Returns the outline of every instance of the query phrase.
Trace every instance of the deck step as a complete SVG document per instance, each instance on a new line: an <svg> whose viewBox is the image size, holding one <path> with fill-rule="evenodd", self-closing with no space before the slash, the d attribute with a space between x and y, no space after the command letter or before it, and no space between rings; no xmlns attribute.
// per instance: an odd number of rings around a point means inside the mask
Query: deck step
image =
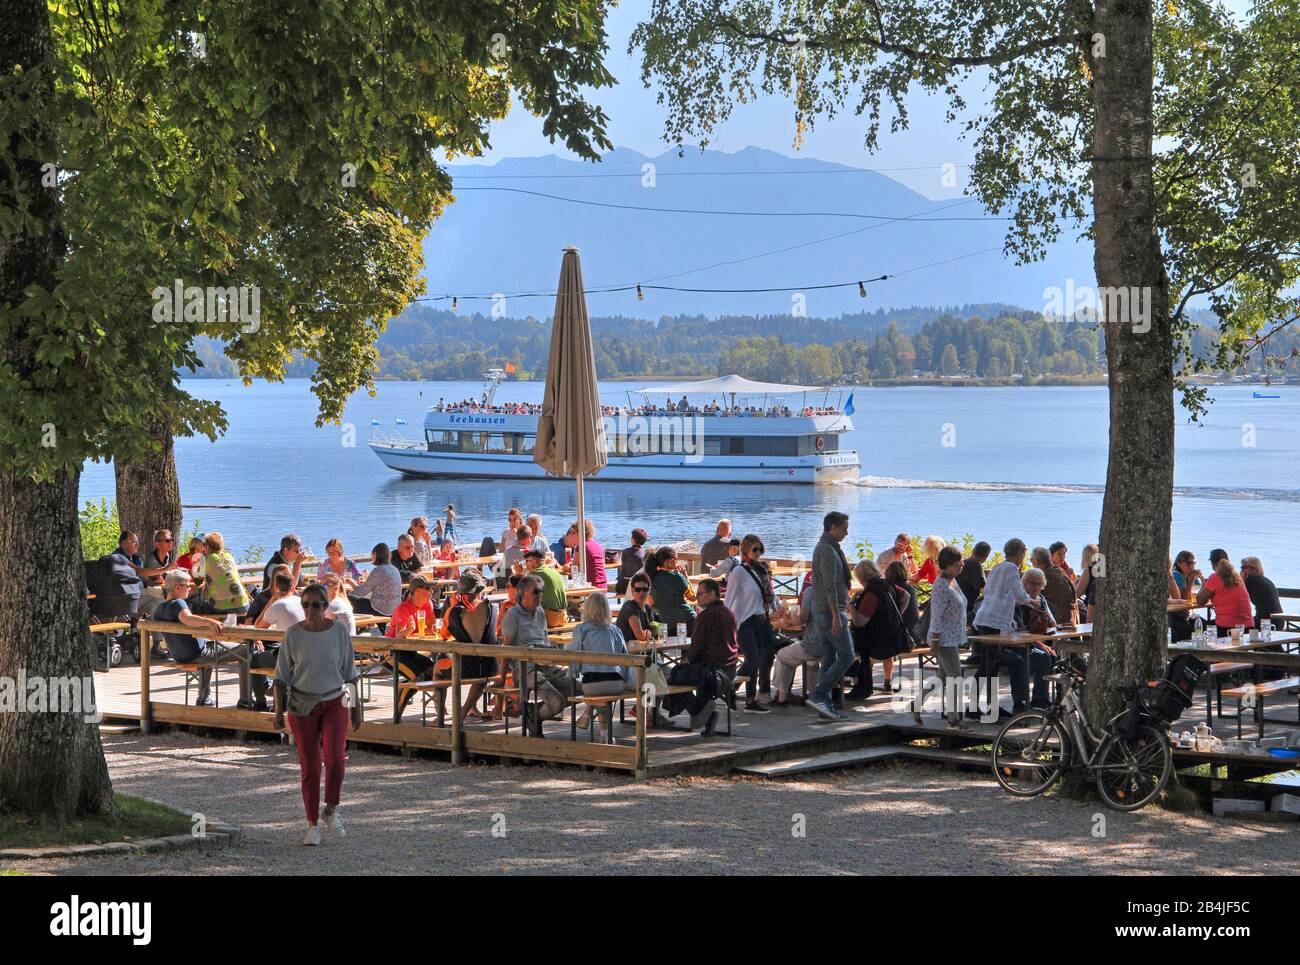
<svg viewBox="0 0 1300 965"><path fill-rule="evenodd" d="M884 761L898 756L905 749L899 745L886 745L841 752L826 753L805 757L748 765L735 768L737 773L766 777L781 777Z"/></svg>
<svg viewBox="0 0 1300 965"><path fill-rule="evenodd" d="M870 763L880 763L895 759L924 760L986 768L988 764L988 755L957 750L892 744L847 751L827 753L804 757L748 765L735 768L736 773L772 778L824 771Z"/></svg>

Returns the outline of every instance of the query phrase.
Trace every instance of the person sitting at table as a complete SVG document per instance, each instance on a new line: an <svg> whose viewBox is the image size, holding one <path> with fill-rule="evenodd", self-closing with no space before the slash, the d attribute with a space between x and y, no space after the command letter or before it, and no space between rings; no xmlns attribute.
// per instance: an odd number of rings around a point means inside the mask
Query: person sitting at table
<svg viewBox="0 0 1300 965"><path fill-rule="evenodd" d="M568 572L568 567L575 561L579 541L576 521L569 528L560 539L551 544L550 549L557 562L557 567L563 572Z"/></svg>
<svg viewBox="0 0 1300 965"><path fill-rule="evenodd" d="M740 656L735 617L723 603L719 584L710 577L700 581L696 594L700 607L690 645L679 664L673 668L669 680L671 685L692 685L695 689L689 694L670 694L664 701L665 714L671 717L685 710L690 713L690 729L701 728L704 736L712 736L717 718L715 701L718 696L730 698L730 681L735 676Z"/></svg>
<svg viewBox="0 0 1300 965"><path fill-rule="evenodd" d="M1273 581L1265 576L1263 567L1259 557L1247 556L1242 559L1239 572L1245 584L1255 612L1254 627L1261 628L1264 620L1269 620L1275 629L1283 629L1285 621L1272 618L1274 614L1282 612L1282 606L1277 589Z"/></svg>
<svg viewBox="0 0 1300 965"><path fill-rule="evenodd" d="M547 547L547 541L542 532L542 517L538 514L528 514L525 519L525 524L529 527L532 532L532 538L534 547L545 550Z"/></svg>
<svg viewBox="0 0 1300 965"><path fill-rule="evenodd" d="M728 518L719 520L715 529L715 535L705 542L700 551L701 566L706 570L716 565L728 555L728 548L731 537L732 523Z"/></svg>
<svg viewBox="0 0 1300 965"><path fill-rule="evenodd" d="M540 604L544 587L540 578L531 574L518 578L514 606L504 613L499 634L504 645L514 647L537 647L555 649L548 637L545 612ZM536 695L537 700L526 703L524 710L528 731L540 737L540 721L555 719L562 714L574 692L573 680L567 666L531 663L525 690ZM515 668L516 679L520 679L521 671L517 662Z"/></svg>
<svg viewBox="0 0 1300 965"><path fill-rule="evenodd" d="M497 645L497 606L484 598L486 584L483 575L473 569L462 574L458 579L456 599L443 616L451 639L463 643ZM504 668L496 658L466 655L461 657L461 679L504 677ZM486 685L481 681L470 685L460 712L463 718L486 719L485 715L480 713L474 708ZM440 665L435 674L435 679L451 679L452 671L450 665ZM442 702L439 698L438 707L440 717L442 713ZM441 698L444 691L439 690L436 697Z"/></svg>
<svg viewBox="0 0 1300 965"><path fill-rule="evenodd" d="M910 535L904 532L897 535L892 546L878 555L875 560L876 565L883 571L889 564L895 561L901 561L905 567L909 577L917 572L917 566L913 560Z"/></svg>
<svg viewBox="0 0 1300 965"><path fill-rule="evenodd" d="M1210 565L1212 570L1217 570L1218 564L1221 560L1230 558L1228 552L1222 548L1215 548L1210 551L1209 558Z"/></svg>
<svg viewBox="0 0 1300 965"><path fill-rule="evenodd" d="M264 589L260 590L251 597L249 607L244 619L245 624L255 625L262 612L275 596L274 585L269 585ZM279 572L287 574L292 578L292 568L286 564L278 564L269 571L272 581Z"/></svg>
<svg viewBox="0 0 1300 965"><path fill-rule="evenodd" d="M634 528L631 533L631 542L629 546L622 550L615 588L616 595L620 597L625 596L631 581L634 576L643 570L647 551L646 544L648 540L648 532L642 528Z"/></svg>
<svg viewBox="0 0 1300 965"><path fill-rule="evenodd" d="M502 571L519 575L525 572L524 557L533 544L532 531L526 526L521 525L516 531L514 542L505 549L502 554Z"/></svg>
<svg viewBox="0 0 1300 965"><path fill-rule="evenodd" d="M326 614L329 618L340 621L348 628L349 636L357 636L357 629L355 612L345 591L343 581L334 574L328 574L321 582L328 594L328 603Z"/></svg>
<svg viewBox="0 0 1300 965"><path fill-rule="evenodd" d="M547 563L544 551L536 545L525 553L525 565L529 574L537 576L543 583L542 603L548 627L561 627L567 623L567 601L563 577L557 569Z"/></svg>
<svg viewBox="0 0 1300 965"><path fill-rule="evenodd" d="M685 624L687 636L692 635L696 612L690 601L695 598L686 574L686 565L677 558L676 551L670 546L662 546L646 560L645 572L651 583L651 602L660 619L671 627L676 624Z"/></svg>
<svg viewBox="0 0 1300 965"><path fill-rule="evenodd" d="M1104 561L1097 544L1086 544L1083 550L1080 569L1075 585L1081 615L1089 623L1093 622L1104 582Z"/></svg>
<svg viewBox="0 0 1300 965"><path fill-rule="evenodd" d="M344 580L351 580L353 584L359 584L361 580L361 574L356 564L345 556L343 544L338 538L330 538L326 544L326 558L320 562L317 568L317 581L328 572L332 572Z"/></svg>
<svg viewBox="0 0 1300 965"><path fill-rule="evenodd" d="M933 584L938 572L937 558L940 551L947 545L945 540L935 535L930 535L925 538L922 544L925 559L915 573L910 574L909 581L915 583L923 582Z"/></svg>
<svg viewBox="0 0 1300 965"><path fill-rule="evenodd" d="M207 615L223 616L232 615L241 616L247 612L249 600L233 555L226 551L222 534L210 531L205 537L206 550L200 568L199 576L204 580L204 600L201 612Z"/></svg>
<svg viewBox="0 0 1300 965"><path fill-rule="evenodd" d="M1170 599L1194 600L1198 583L1203 583L1203 574L1197 566L1196 554L1189 550L1182 550L1174 558L1171 570L1171 576L1176 592L1170 592Z"/></svg>
<svg viewBox="0 0 1300 965"><path fill-rule="evenodd" d="M1067 560L1068 552L1068 545L1061 541L1055 541L1047 548L1053 564L1060 568L1073 584L1077 579L1077 575L1069 565Z"/></svg>
<svg viewBox="0 0 1300 965"><path fill-rule="evenodd" d="M984 566L991 552L991 545L985 541L979 541L973 546L971 555L963 561L956 583L967 602L967 624L971 624L986 582Z"/></svg>
<svg viewBox="0 0 1300 965"><path fill-rule="evenodd" d="M160 529L153 533L152 548L144 554L142 567L140 571L142 575L142 587L138 612L150 613L165 599L165 591L163 587L165 573L175 567L177 557L174 547L174 539L170 530Z"/></svg>
<svg viewBox="0 0 1300 965"><path fill-rule="evenodd" d="M725 580L735 567L741 565L743 561L742 546L742 540L738 538L732 538L728 543L726 556L715 565L708 569L708 577L720 580Z"/></svg>
<svg viewBox="0 0 1300 965"><path fill-rule="evenodd" d="M1062 621L1074 624L1078 622L1078 606L1073 582L1065 572L1054 563L1049 550L1043 547L1035 547L1031 554L1031 564L1043 573L1046 582L1042 593L1053 613L1059 616Z"/></svg>
<svg viewBox="0 0 1300 965"><path fill-rule="evenodd" d="M418 516L413 518L407 532L413 542L413 546L416 557L420 562L422 567L432 562L435 555L428 527L427 516Z"/></svg>
<svg viewBox="0 0 1300 965"><path fill-rule="evenodd" d="M515 544L519 537L518 532L524 525L523 513L517 508L512 508L508 511L507 524L502 532L500 542L497 548L498 552L504 553Z"/></svg>
<svg viewBox="0 0 1300 965"><path fill-rule="evenodd" d="M650 581L643 573L639 573L631 578L628 589L628 597L621 605L615 625L623 634L625 641L629 643L647 643L652 639L651 624L656 622L653 610L649 603Z"/></svg>
<svg viewBox="0 0 1300 965"><path fill-rule="evenodd" d="M237 665L240 697L237 706L241 709L255 709L249 699L249 648L245 645L226 647L214 641L205 646L198 637L187 634L164 632L169 657L176 663L201 663L195 706L211 706L210 689L213 667L220 662L233 662ZM168 572L164 580L165 599L151 615L154 620L164 622L178 622L192 628L205 630L215 636L222 631L223 624L218 618L192 613L187 599L193 588L193 578L184 570L178 568Z"/></svg>
<svg viewBox="0 0 1300 965"><path fill-rule="evenodd" d="M594 522L589 518L584 520L584 527L586 538L584 545L585 561L585 582L603 591L607 588L607 577L604 560L605 552L603 545L595 539L596 529ZM574 556L565 572L575 578L579 573L575 550ZM576 538L577 528L576 522L571 529Z"/></svg>
<svg viewBox="0 0 1300 965"><path fill-rule="evenodd" d="M1032 692L1027 699L1031 707L1046 708L1049 703L1044 675L1052 670L1057 656L1056 651L1043 641L1028 647L1028 666L1024 665L1024 656L1013 649L1003 655L1012 684L1013 700L1022 703L1024 692L1032 679ZM1046 577L1042 570L1032 566L1022 574L1022 585L1029 598L1028 602L1016 605L1014 630L1035 634L1049 633L1057 624L1044 592Z"/></svg>
<svg viewBox="0 0 1300 965"><path fill-rule="evenodd" d="M444 538L440 543L435 559L442 562L456 562L459 558L455 542L449 538Z"/></svg>
<svg viewBox="0 0 1300 965"><path fill-rule="evenodd" d="M264 568L262 586L263 591L269 589L274 569L280 565L287 565L291 567L291 574L296 586L300 578L301 571L305 558L301 550L301 542L298 536L294 534L286 534L281 538L278 550L273 554Z"/></svg>
<svg viewBox="0 0 1300 965"><path fill-rule="evenodd" d="M187 571L194 577L198 569L206 548L202 535L195 535L190 539L186 553L179 557L176 566Z"/></svg>
<svg viewBox="0 0 1300 965"><path fill-rule="evenodd" d="M1195 597L1199 606L1213 602L1216 628L1218 637L1227 636L1235 626L1249 627L1254 625L1254 615L1250 596L1243 580L1227 557L1219 560L1214 572L1207 578Z"/></svg>
<svg viewBox="0 0 1300 965"><path fill-rule="evenodd" d="M283 632L305 619L306 615L299 596L294 592L294 580L291 572L280 570L273 575L271 586L271 598L262 609L253 624L257 628L270 628ZM267 668L276 666L279 642L258 641L251 646L250 668ZM264 675L251 675L250 688L255 710L267 710L267 681ZM333 574L327 574L327 578L339 579Z"/></svg>
<svg viewBox="0 0 1300 965"><path fill-rule="evenodd" d="M397 541L396 551L390 555L390 562L398 570L400 578L404 581L409 580L413 575L419 572L423 565L415 551L415 541L407 534L402 534Z"/></svg>
<svg viewBox="0 0 1300 965"><path fill-rule="evenodd" d="M996 566L988 575L982 601L975 615L973 628L976 635L985 636L1009 633L1015 628L1015 606L1030 602L1030 596L1022 584L1020 570L1027 552L1025 542L1013 537L1004 544L1004 561ZM1028 691L1027 668L1022 656L1009 657L1010 647L994 647L991 654L985 644L976 641L972 643L973 658L988 668L991 674L999 666L1007 666L1013 695L1013 714L1027 709Z"/></svg>
<svg viewBox="0 0 1300 965"><path fill-rule="evenodd" d="M433 636L436 627L437 615L431 601L432 587L428 581L418 575L411 578L407 597L395 608L391 616L385 637L403 639L417 636L419 631L419 615L423 613L425 636ZM409 680L427 680L431 678L434 662L428 653L402 650L393 652L386 661L390 666L396 657L398 671ZM411 699L413 692L408 690L402 706Z"/></svg>
<svg viewBox="0 0 1300 965"><path fill-rule="evenodd" d="M392 562L391 552L387 544L380 542L373 547L371 557L373 566L361 584L346 594L354 612L373 615L390 616L401 601L403 574Z"/></svg>
<svg viewBox="0 0 1300 965"><path fill-rule="evenodd" d="M581 622L574 628L571 641L566 650L597 653L628 654L622 633L613 624L607 597L599 592L584 597L581 607ZM574 664L570 666L570 674L577 680L580 693L585 696L609 696L623 694L628 688L631 668L596 664ZM591 712L587 708L583 714L582 727Z"/></svg>

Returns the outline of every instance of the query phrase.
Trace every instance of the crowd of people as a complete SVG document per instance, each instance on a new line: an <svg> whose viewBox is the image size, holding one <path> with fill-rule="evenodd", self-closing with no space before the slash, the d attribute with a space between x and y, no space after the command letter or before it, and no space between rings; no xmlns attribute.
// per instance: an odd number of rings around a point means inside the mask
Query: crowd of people
<svg viewBox="0 0 1300 965"><path fill-rule="evenodd" d="M168 656L179 664L199 664L197 705L209 705L212 670L228 663L238 672L240 709L270 712L267 674L249 671L270 669L300 753L308 844L320 842L320 823L343 835L337 813L347 721L360 719L352 641L360 614L375 616L389 638L419 637L491 645L551 648L554 631L568 631L573 652L625 654L671 633L690 639L666 674L675 691L637 708L663 725L684 712L691 728L712 735L718 721L717 700L741 699L750 714L804 702L824 720L845 720L844 703L872 697L877 663L888 690L897 658L919 646L930 646L941 681L962 677L961 653L974 638L967 661L1008 674L1013 713L1048 702L1045 678L1058 656L1047 641L1023 648L981 645L978 638L1022 630L1044 635L1054 627L1091 621L1106 586L1104 559L1095 544L1085 545L1076 571L1063 541L1030 549L1021 539L1008 539L995 566L989 542L977 541L965 553L935 535L918 540L903 532L878 557L850 562L841 548L850 528L847 514L829 512L797 594L780 595L759 534L734 535L731 520L722 519L700 549L698 581L674 545L653 546L645 528L633 528L627 547L608 555L590 518L548 543L541 516L510 508L489 562L463 559L454 505L432 527L419 516L393 541L374 544L364 571L336 537L316 560L295 534L284 535L258 581L243 575L219 532L194 537L180 554L171 530L159 529L143 553L137 533L123 532L117 550L87 565L87 588L97 616L150 616L189 629L163 634ZM457 712L464 719L499 716L513 699L530 729L561 716L574 696L619 695L633 685L628 668L592 663L530 665L524 681L521 666L488 657L464 656L461 678L471 682ZM1237 627L1256 627L1282 610L1278 592L1257 556L1245 556L1235 568L1226 550L1210 552L1207 578L1192 550L1169 559L1168 600L1213 606L1215 628L1222 637ZM450 678L450 661L435 654L401 651L394 669L409 681ZM234 623L279 632L270 640L233 644L209 642ZM1193 636L1193 620L1173 606L1168 634L1175 643ZM797 668L817 670L801 698L792 692ZM494 701L483 700L486 684L514 674L515 690L494 689ZM963 709L944 706L949 726L964 729ZM325 779L324 811L319 803L322 766ZM435 690L441 717L446 688Z"/></svg>

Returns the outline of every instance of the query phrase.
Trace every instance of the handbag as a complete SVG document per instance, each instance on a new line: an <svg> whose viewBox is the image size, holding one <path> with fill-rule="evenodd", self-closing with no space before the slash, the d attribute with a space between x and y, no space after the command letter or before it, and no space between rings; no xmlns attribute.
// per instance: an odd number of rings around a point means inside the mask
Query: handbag
<svg viewBox="0 0 1300 965"><path fill-rule="evenodd" d="M899 608L895 598L895 594L891 591L887 596L896 613L901 628L903 632L903 637L900 641L902 648L900 652L910 651L917 648L917 641L911 630L908 626Z"/></svg>
<svg viewBox="0 0 1300 965"><path fill-rule="evenodd" d="M652 699L657 699L667 694L669 685L667 677L659 663L653 661L645 669L643 678L644 686L649 687Z"/></svg>

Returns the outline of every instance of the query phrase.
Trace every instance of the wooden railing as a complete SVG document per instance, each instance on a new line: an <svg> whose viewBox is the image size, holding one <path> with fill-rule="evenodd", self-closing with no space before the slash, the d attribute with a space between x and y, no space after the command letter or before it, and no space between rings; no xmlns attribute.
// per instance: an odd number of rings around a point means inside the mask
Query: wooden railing
<svg viewBox="0 0 1300 965"><path fill-rule="evenodd" d="M450 687L453 710L449 729L399 723L397 701L400 684L398 672L394 665L394 721L390 724L364 723L355 736L364 740L366 730L391 742L399 741L417 746L449 747L453 764L461 764L467 749L502 756L624 767L644 778L647 765L646 712L636 713L634 746L575 743L571 741L464 730L461 712L461 660L467 656L487 657L520 663L520 686L528 678L530 665L557 666L587 665L633 668L635 693L644 693L646 668L652 658L650 654L611 654L538 647L472 644L444 640L351 636L354 652L386 655L393 652L418 652L450 656L452 661ZM138 625L141 632L141 731L147 734L153 720L161 713L169 712L177 705L152 702L150 691L151 633L181 634L232 644L282 640L284 631L244 626L223 627L218 633L177 623L143 620ZM242 728L267 730L264 711L231 711L218 713L233 715L223 726L260 722L263 726ZM187 708L182 722L201 722L205 708ZM408 739L438 731L449 735L449 741L412 739L403 741L403 731Z"/></svg>

